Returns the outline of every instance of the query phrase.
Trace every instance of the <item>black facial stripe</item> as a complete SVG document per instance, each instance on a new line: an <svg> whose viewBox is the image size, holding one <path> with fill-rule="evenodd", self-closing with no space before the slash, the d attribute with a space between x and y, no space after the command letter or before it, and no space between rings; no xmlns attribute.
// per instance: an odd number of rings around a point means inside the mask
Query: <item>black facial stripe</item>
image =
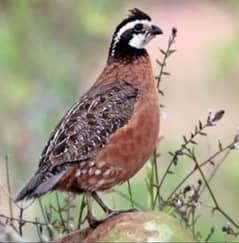
<svg viewBox="0 0 239 243"><path fill-rule="evenodd" d="M143 29L139 31L135 31L134 29L134 33L137 34L143 34L147 31L144 29Z"/></svg>
<svg viewBox="0 0 239 243"><path fill-rule="evenodd" d="M129 29L123 33L120 39L120 41L125 41L123 40L128 41L133 37L134 32L135 33L133 29Z"/></svg>
<svg viewBox="0 0 239 243"><path fill-rule="evenodd" d="M141 23L137 23L139 24L136 24L134 28L136 32L137 31L141 31L143 28L143 24Z"/></svg>

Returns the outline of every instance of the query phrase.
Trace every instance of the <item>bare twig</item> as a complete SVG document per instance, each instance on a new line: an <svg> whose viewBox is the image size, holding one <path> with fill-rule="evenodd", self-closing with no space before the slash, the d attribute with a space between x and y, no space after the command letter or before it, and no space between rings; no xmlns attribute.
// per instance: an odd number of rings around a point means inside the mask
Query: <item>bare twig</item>
<svg viewBox="0 0 239 243"><path fill-rule="evenodd" d="M205 240L205 243L209 242L209 241L215 232L215 228L213 227L212 226L208 235Z"/></svg>
<svg viewBox="0 0 239 243"><path fill-rule="evenodd" d="M238 229L239 229L239 224L238 224L223 210L220 206L210 186L203 171L202 170L195 156L192 153L192 155L194 159L195 165L196 165L203 180L211 197L215 205L215 206L214 210L218 211L221 214L233 225Z"/></svg>
<svg viewBox="0 0 239 243"><path fill-rule="evenodd" d="M10 195L11 195L11 185L10 180L9 165L8 157L9 156L5 155L5 163L6 177L7 185L8 195ZM12 202L11 198L8 196L8 200L9 208L10 215L13 219L14 214L13 216L13 211Z"/></svg>
<svg viewBox="0 0 239 243"><path fill-rule="evenodd" d="M48 235L51 240L53 239L53 234L54 236L52 229L52 227L50 227L51 223L49 220L49 219L45 210L44 211L44 207L41 199L38 199L42 215L46 225L46 230L47 228Z"/></svg>
<svg viewBox="0 0 239 243"><path fill-rule="evenodd" d="M83 218L83 213L86 206L87 205L85 196L83 194L82 199L82 201L81 202L79 215L78 222L78 229L80 229L81 225L85 222L81 219Z"/></svg>
<svg viewBox="0 0 239 243"><path fill-rule="evenodd" d="M65 228L65 231L69 233L71 231L74 229L74 225L71 222L74 220L71 215L71 210L76 207L74 203L75 197L75 195L71 193L67 193L67 195L64 200L64 205L63 203L62 211L66 213L65 221L67 224Z"/></svg>
<svg viewBox="0 0 239 243"><path fill-rule="evenodd" d="M163 203L160 203L164 201L160 194L160 191L158 186L159 184L159 179L157 159L159 156L158 152L157 151L157 147L156 147L153 153L152 160L153 167L155 175L154 174L155 182L157 184L152 185L156 188L156 193L153 201L153 205L152 209L155 209L156 203L158 200L158 208L160 208L161 204ZM160 141L159 139L159 141L158 144Z"/></svg>
<svg viewBox="0 0 239 243"><path fill-rule="evenodd" d="M131 207L134 208L134 203L132 191L130 182L128 179L127 183L129 195L130 203L131 203Z"/></svg>
<svg viewBox="0 0 239 243"><path fill-rule="evenodd" d="M60 220L61 223L64 228L65 228L65 224L63 214L62 216L62 211L60 203L59 196L57 192L55 192L56 199L57 209L59 210L56 210L59 216Z"/></svg>
<svg viewBox="0 0 239 243"><path fill-rule="evenodd" d="M24 225L27 224L38 225L47 226L47 224L43 222L36 221L30 220L26 220L22 218L19 217L19 218L7 216L3 214L0 214L0 218L4 219L6 220L6 224L8 224L9 221L15 221ZM55 227L58 228L60 227Z"/></svg>
<svg viewBox="0 0 239 243"><path fill-rule="evenodd" d="M229 145L228 145L226 149L227 149L227 150L223 156L218 163L216 163L215 167L211 174L208 178L208 182L210 182L216 174L219 169L224 162L231 152L232 150L231 151L231 146L233 146L234 142L232 143ZM203 193L206 188L205 184L204 187L202 189L201 194Z"/></svg>
<svg viewBox="0 0 239 243"><path fill-rule="evenodd" d="M24 225L25 224L23 220L21 219L23 219L23 215L24 209L22 208L20 208L19 215L19 220L20 218L19 223L19 233L21 237L23 232L22 231L23 224Z"/></svg>
<svg viewBox="0 0 239 243"><path fill-rule="evenodd" d="M204 124L200 121L199 120L198 125L196 125L194 130L188 138L184 136L183 137L183 142L178 150L177 149L174 153L170 152L168 153L173 156L164 174L163 175L158 187L159 193L160 191L162 186L164 182L168 175L168 174L172 174L171 168L176 165L178 161L178 157L181 156L188 155L184 152L186 151L189 145L196 145L197 143L195 140L197 136L201 135L202 136L208 135L203 131L207 128L215 125L215 123L221 119L224 113L224 111L219 109L213 117L210 112ZM195 172L195 168L186 176L183 180L180 184L180 185L184 182ZM176 191L179 187L180 186L177 186L174 191Z"/></svg>
<svg viewBox="0 0 239 243"><path fill-rule="evenodd" d="M171 49L175 41L177 34L177 28L173 27L170 35L168 41L167 47L165 51L163 49L159 49L163 56L163 57L162 61L156 60L156 61L160 68L158 76L155 77L157 81L157 87L158 91L161 95L165 95L164 94L162 90L160 90L159 86L162 80L162 76L165 75L170 75L170 73L165 71L164 70L166 66L166 62L169 57L176 51L175 49ZM153 153L152 160L152 164L154 172L155 175L152 175L152 177L155 181L150 184L158 185L160 184L159 179L157 161L157 145ZM154 191L153 187L150 193L151 193L152 203L151 207L154 209L156 205L157 200L158 202L158 206L160 209L161 200L160 191L160 187L156 187L156 194L154 197Z"/></svg>
<svg viewBox="0 0 239 243"><path fill-rule="evenodd" d="M224 159L227 157L229 152L230 152L233 145L234 143L235 145L235 137L232 142L227 145L228 146L223 147L210 156L209 158L204 161L200 163L200 167L202 167L208 164L212 164L212 161L214 161L216 157L220 155L221 153L226 152ZM194 167L177 185L172 192L171 192L166 201L169 201L170 199L181 186L199 169L196 167Z"/></svg>
<svg viewBox="0 0 239 243"><path fill-rule="evenodd" d="M175 43L175 39L177 35L177 29L174 27L173 26L171 34L169 38L167 48L165 52L163 49L159 49L162 54L163 54L163 58L162 62L158 60L156 60L157 63L160 67L159 74L160 75L156 76L157 84L158 91L163 95L163 92L159 90L159 85L162 80L162 76L165 75L170 75L170 73L164 71L164 69L166 65L167 58L176 51L175 49L171 49L172 45Z"/></svg>

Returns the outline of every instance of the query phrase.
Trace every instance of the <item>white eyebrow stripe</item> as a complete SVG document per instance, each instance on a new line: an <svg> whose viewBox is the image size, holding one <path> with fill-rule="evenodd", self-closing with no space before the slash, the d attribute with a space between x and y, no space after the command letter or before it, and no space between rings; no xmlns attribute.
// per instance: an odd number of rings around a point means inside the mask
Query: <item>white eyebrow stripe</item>
<svg viewBox="0 0 239 243"><path fill-rule="evenodd" d="M145 24L150 24L150 21L148 20L135 20L133 21L128 23L120 28L120 29L117 33L117 34L114 39L115 40L119 38L126 30L133 28L136 24L140 23Z"/></svg>
<svg viewBox="0 0 239 243"><path fill-rule="evenodd" d="M146 24L151 24L151 21L147 20L135 20L133 21L128 23L121 27L114 38L114 40L112 48L112 56L114 56L114 50L116 45L120 39L121 36L126 30L131 29L137 24L139 23Z"/></svg>

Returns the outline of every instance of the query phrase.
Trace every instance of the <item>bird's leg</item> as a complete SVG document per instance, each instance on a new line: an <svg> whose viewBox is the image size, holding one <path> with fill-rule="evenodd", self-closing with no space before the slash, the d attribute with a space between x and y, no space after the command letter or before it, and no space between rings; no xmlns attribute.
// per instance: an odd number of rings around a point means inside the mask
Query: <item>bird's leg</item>
<svg viewBox="0 0 239 243"><path fill-rule="evenodd" d="M87 209L87 214L86 218L91 228L95 228L96 227L100 224L104 222L106 220L112 217L121 214L119 213L124 213L137 211L137 209L131 208L132 209L119 210L115 210L106 205L104 202L96 192L88 193L90 192L86 193L87 205L88 211ZM93 197L98 204L103 210L106 214L106 217L100 220L99 220L93 216L92 210L92 199Z"/></svg>
<svg viewBox="0 0 239 243"><path fill-rule="evenodd" d="M92 194L90 193L86 193L87 205L87 213L86 218L91 228L94 228L102 222L102 220L99 220L94 217L92 211L93 210L92 207Z"/></svg>
<svg viewBox="0 0 239 243"><path fill-rule="evenodd" d="M106 204L105 203L101 198L96 192L92 192L92 196L98 204L103 210L106 214L110 214L115 211L114 210L114 209L111 208Z"/></svg>
<svg viewBox="0 0 239 243"><path fill-rule="evenodd" d="M115 210L106 205L104 202L96 192L92 192L92 196L99 205L108 216L104 219L104 220L110 217L115 216L121 213L124 213L137 211L138 210L134 208L119 210Z"/></svg>

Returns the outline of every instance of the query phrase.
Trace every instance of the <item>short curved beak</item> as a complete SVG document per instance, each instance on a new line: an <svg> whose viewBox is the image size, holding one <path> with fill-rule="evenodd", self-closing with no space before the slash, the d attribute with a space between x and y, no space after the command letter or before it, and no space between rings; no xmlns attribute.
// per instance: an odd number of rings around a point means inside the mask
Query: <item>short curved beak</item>
<svg viewBox="0 0 239 243"><path fill-rule="evenodd" d="M163 32L158 26L154 25L152 25L149 31L152 35L158 35L163 34Z"/></svg>

